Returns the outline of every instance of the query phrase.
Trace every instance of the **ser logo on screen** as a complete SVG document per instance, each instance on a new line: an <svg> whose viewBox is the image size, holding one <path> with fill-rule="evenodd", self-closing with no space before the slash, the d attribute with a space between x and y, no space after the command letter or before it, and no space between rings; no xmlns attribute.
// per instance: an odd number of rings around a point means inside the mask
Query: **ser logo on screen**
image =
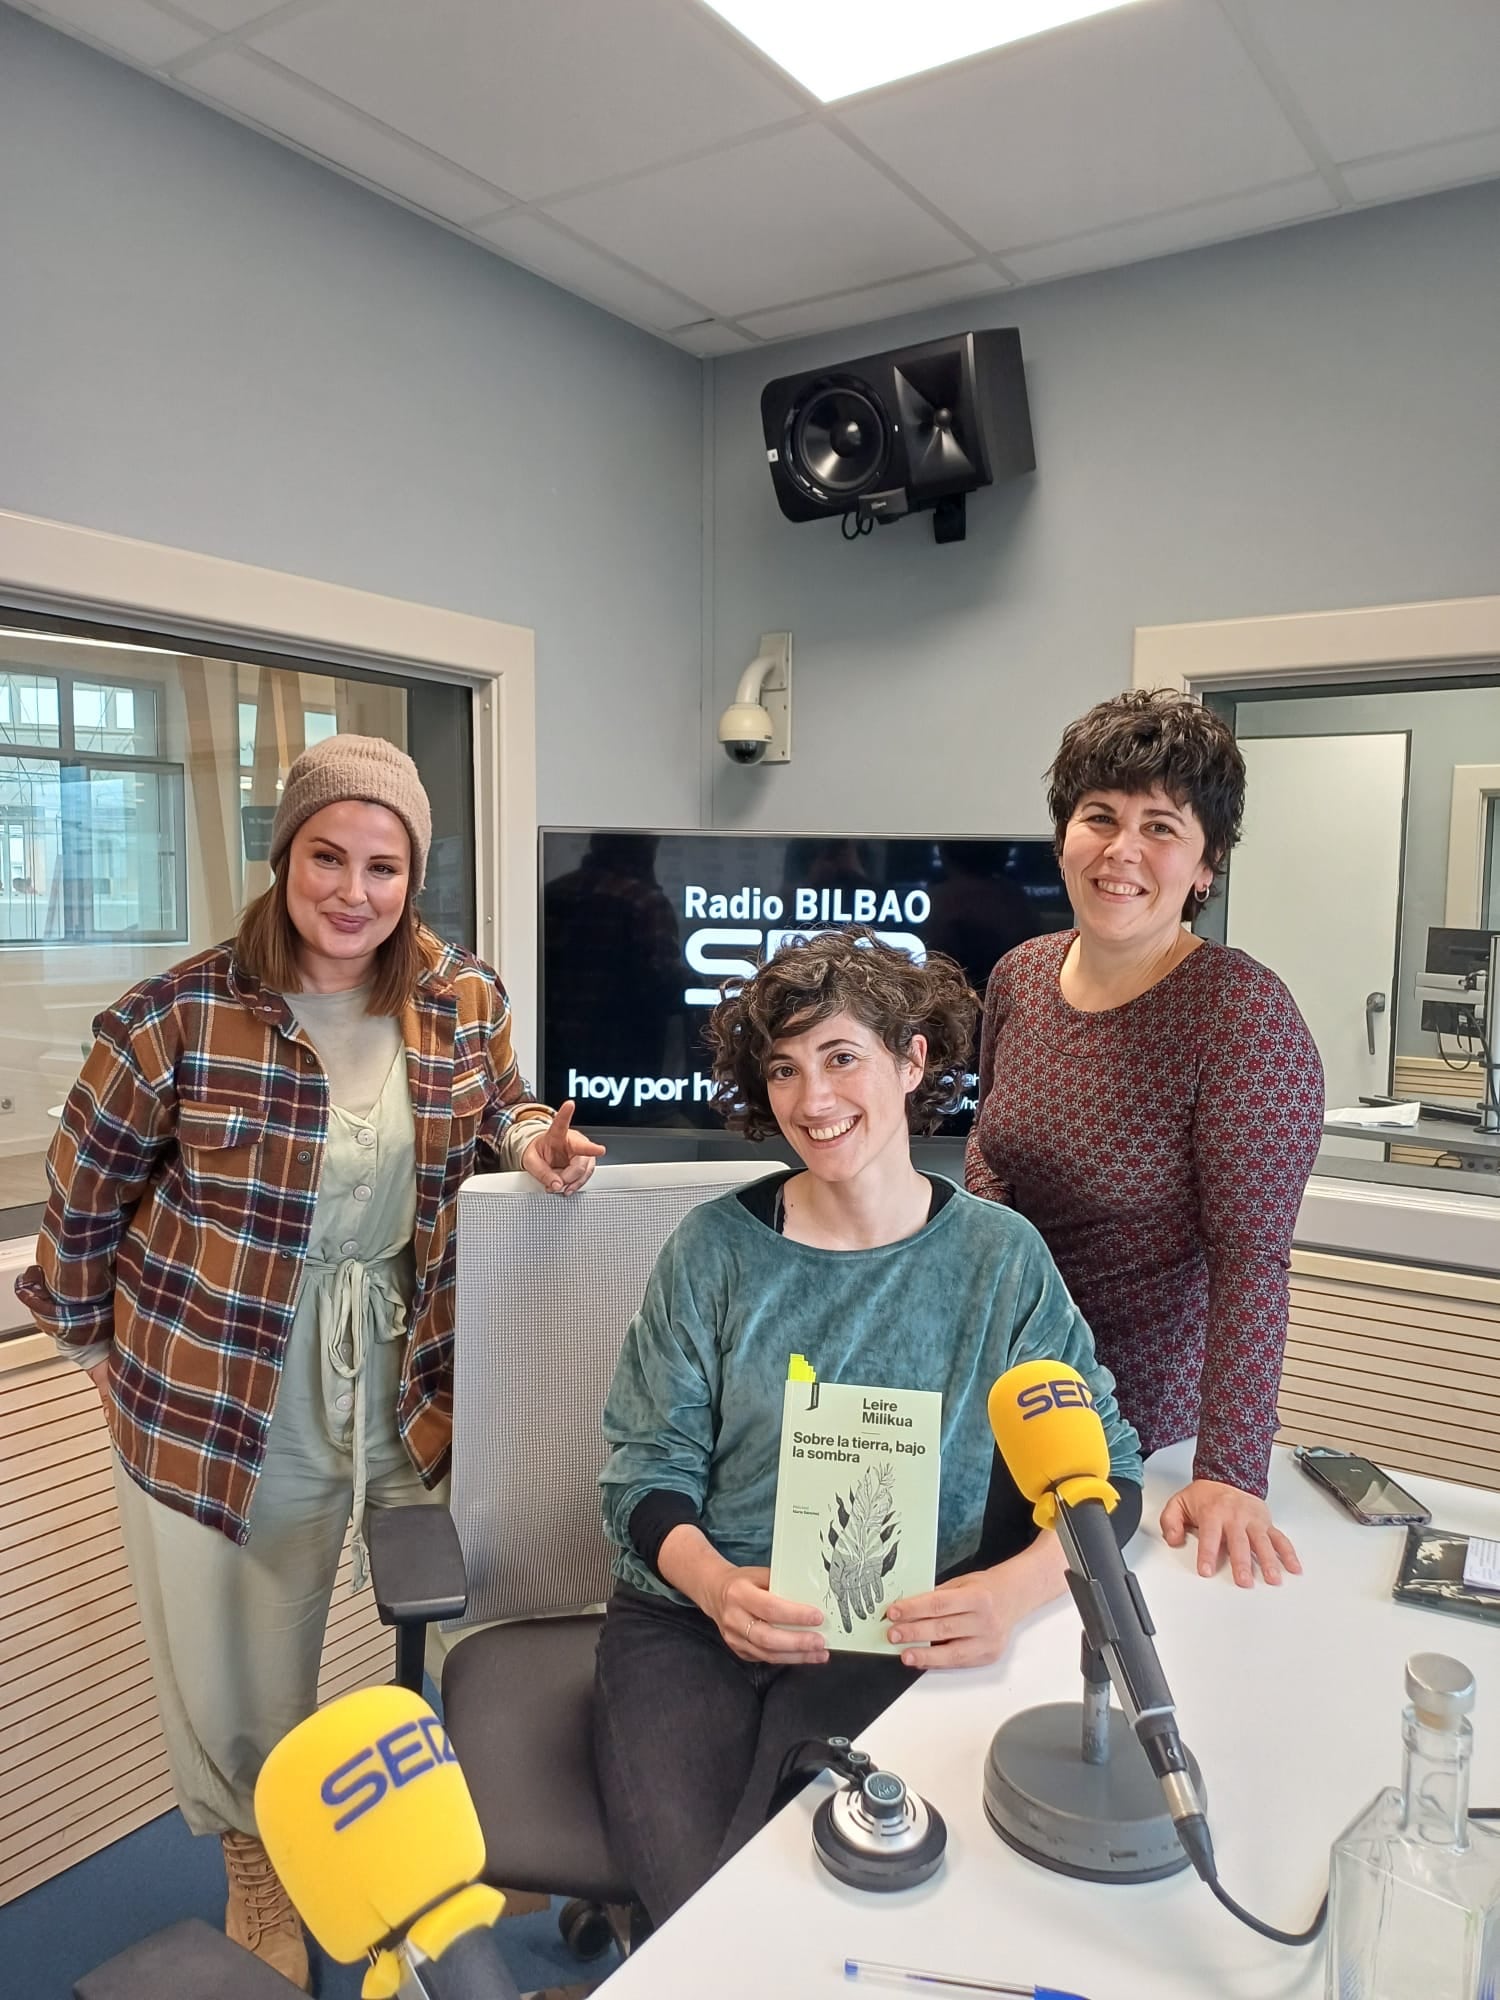
<svg viewBox="0 0 1500 2000"><path fill-rule="evenodd" d="M875 927L890 924L921 924L931 913L931 900L925 889L898 890L797 888L791 895L790 921L782 921L787 915L786 898L747 887L731 895L714 894L691 884L684 892L684 914L690 919L752 919L752 923L716 923L690 932L683 947L687 965L708 983L686 987L683 999L688 1006L714 1006L724 979L753 977L760 952L772 957L788 940L809 937L853 923ZM874 928L880 941L923 962L926 954L922 937L913 930ZM769 920L765 926L754 924L753 919Z"/></svg>

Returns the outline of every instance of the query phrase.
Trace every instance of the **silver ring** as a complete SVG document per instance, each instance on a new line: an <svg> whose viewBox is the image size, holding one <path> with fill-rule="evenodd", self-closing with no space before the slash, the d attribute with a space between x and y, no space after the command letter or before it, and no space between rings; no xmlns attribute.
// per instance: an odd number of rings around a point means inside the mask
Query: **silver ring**
<svg viewBox="0 0 1500 2000"><path fill-rule="evenodd" d="M747 1643L753 1644L753 1627L757 1620L754 1615L748 1615L745 1631L745 1638Z"/></svg>

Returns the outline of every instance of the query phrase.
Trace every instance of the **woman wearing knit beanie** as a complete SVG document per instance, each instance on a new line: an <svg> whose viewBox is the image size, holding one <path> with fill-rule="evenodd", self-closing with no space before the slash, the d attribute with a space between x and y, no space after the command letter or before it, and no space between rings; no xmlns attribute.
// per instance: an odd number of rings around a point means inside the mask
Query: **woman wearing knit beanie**
<svg viewBox="0 0 1500 2000"><path fill-rule="evenodd" d="M289 770L271 834L272 887L246 910L236 937L136 986L96 1021L96 1041L65 1107L48 1162L52 1188L36 1256L17 1289L39 1325L95 1379L110 1423L121 1517L179 1801L191 1829L222 1837L229 1883L227 1932L301 1987L309 1977L302 1927L254 1832L253 1783L273 1743L315 1707L324 1626L346 1533L353 1522L355 1587L364 1579L364 1510L445 1498L451 1429L455 1208L459 1184L477 1169L522 1168L559 1195L581 1188L602 1149L571 1129L571 1103L555 1114L533 1099L512 1055L508 1000L494 971L425 929L416 911L431 842L431 809L412 759L382 739L339 734L303 752Z"/></svg>

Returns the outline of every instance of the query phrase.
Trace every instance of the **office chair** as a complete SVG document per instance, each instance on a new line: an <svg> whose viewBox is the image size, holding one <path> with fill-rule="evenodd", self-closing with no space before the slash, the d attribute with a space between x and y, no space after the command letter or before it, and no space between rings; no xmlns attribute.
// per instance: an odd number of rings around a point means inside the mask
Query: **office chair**
<svg viewBox="0 0 1500 2000"><path fill-rule="evenodd" d="M596 1955L610 1941L600 1911L633 1905L632 1889L608 1848L592 1753L593 1654L611 1579L597 1481L605 1456L599 1419L623 1339L660 1247L691 1207L765 1175L772 1161L600 1167L581 1194L558 1199L521 1172L475 1177L459 1191L452 1514L422 1506L371 1513L368 1526L372 1580L381 1617L398 1628L398 1679L420 1690L424 1629L431 1620L457 1618L484 1629L456 1633L441 1676L445 1724L475 1800L486 1844L485 1879L494 1886L570 1897L560 1922L564 1937L580 1956Z"/></svg>

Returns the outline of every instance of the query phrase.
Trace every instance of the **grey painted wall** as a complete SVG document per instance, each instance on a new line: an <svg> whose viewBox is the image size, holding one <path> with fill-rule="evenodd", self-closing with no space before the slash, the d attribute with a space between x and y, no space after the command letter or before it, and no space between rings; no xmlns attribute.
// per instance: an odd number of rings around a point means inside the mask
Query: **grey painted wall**
<svg viewBox="0 0 1500 2000"><path fill-rule="evenodd" d="M1436 1038L1420 1031L1420 1005L1412 987L1425 962L1427 928L1444 923L1453 771L1457 764L1500 763L1500 687L1239 701L1236 732L1246 737L1392 732L1410 732L1410 754L1395 1049L1398 1053L1434 1057L1439 1053Z"/></svg>
<svg viewBox="0 0 1500 2000"><path fill-rule="evenodd" d="M545 819L696 824L700 811L702 459L700 363L81 45L0 6L0 505L531 626L537 634L540 815Z"/></svg>
<svg viewBox="0 0 1500 2000"><path fill-rule="evenodd" d="M761 630L791 628L795 647L793 762L783 768L739 773L714 756L714 820L784 828L1031 833L1046 829L1040 777L1067 719L1129 682L1135 626L1490 592L1500 588L1500 187L1492 184L718 362L711 439L714 466L713 699L722 707ZM968 542L938 548L924 519L909 520L847 545L833 523L793 526L779 515L765 463L757 396L765 379L973 325L1018 324L1026 357L1039 469L1030 479L970 498Z"/></svg>

